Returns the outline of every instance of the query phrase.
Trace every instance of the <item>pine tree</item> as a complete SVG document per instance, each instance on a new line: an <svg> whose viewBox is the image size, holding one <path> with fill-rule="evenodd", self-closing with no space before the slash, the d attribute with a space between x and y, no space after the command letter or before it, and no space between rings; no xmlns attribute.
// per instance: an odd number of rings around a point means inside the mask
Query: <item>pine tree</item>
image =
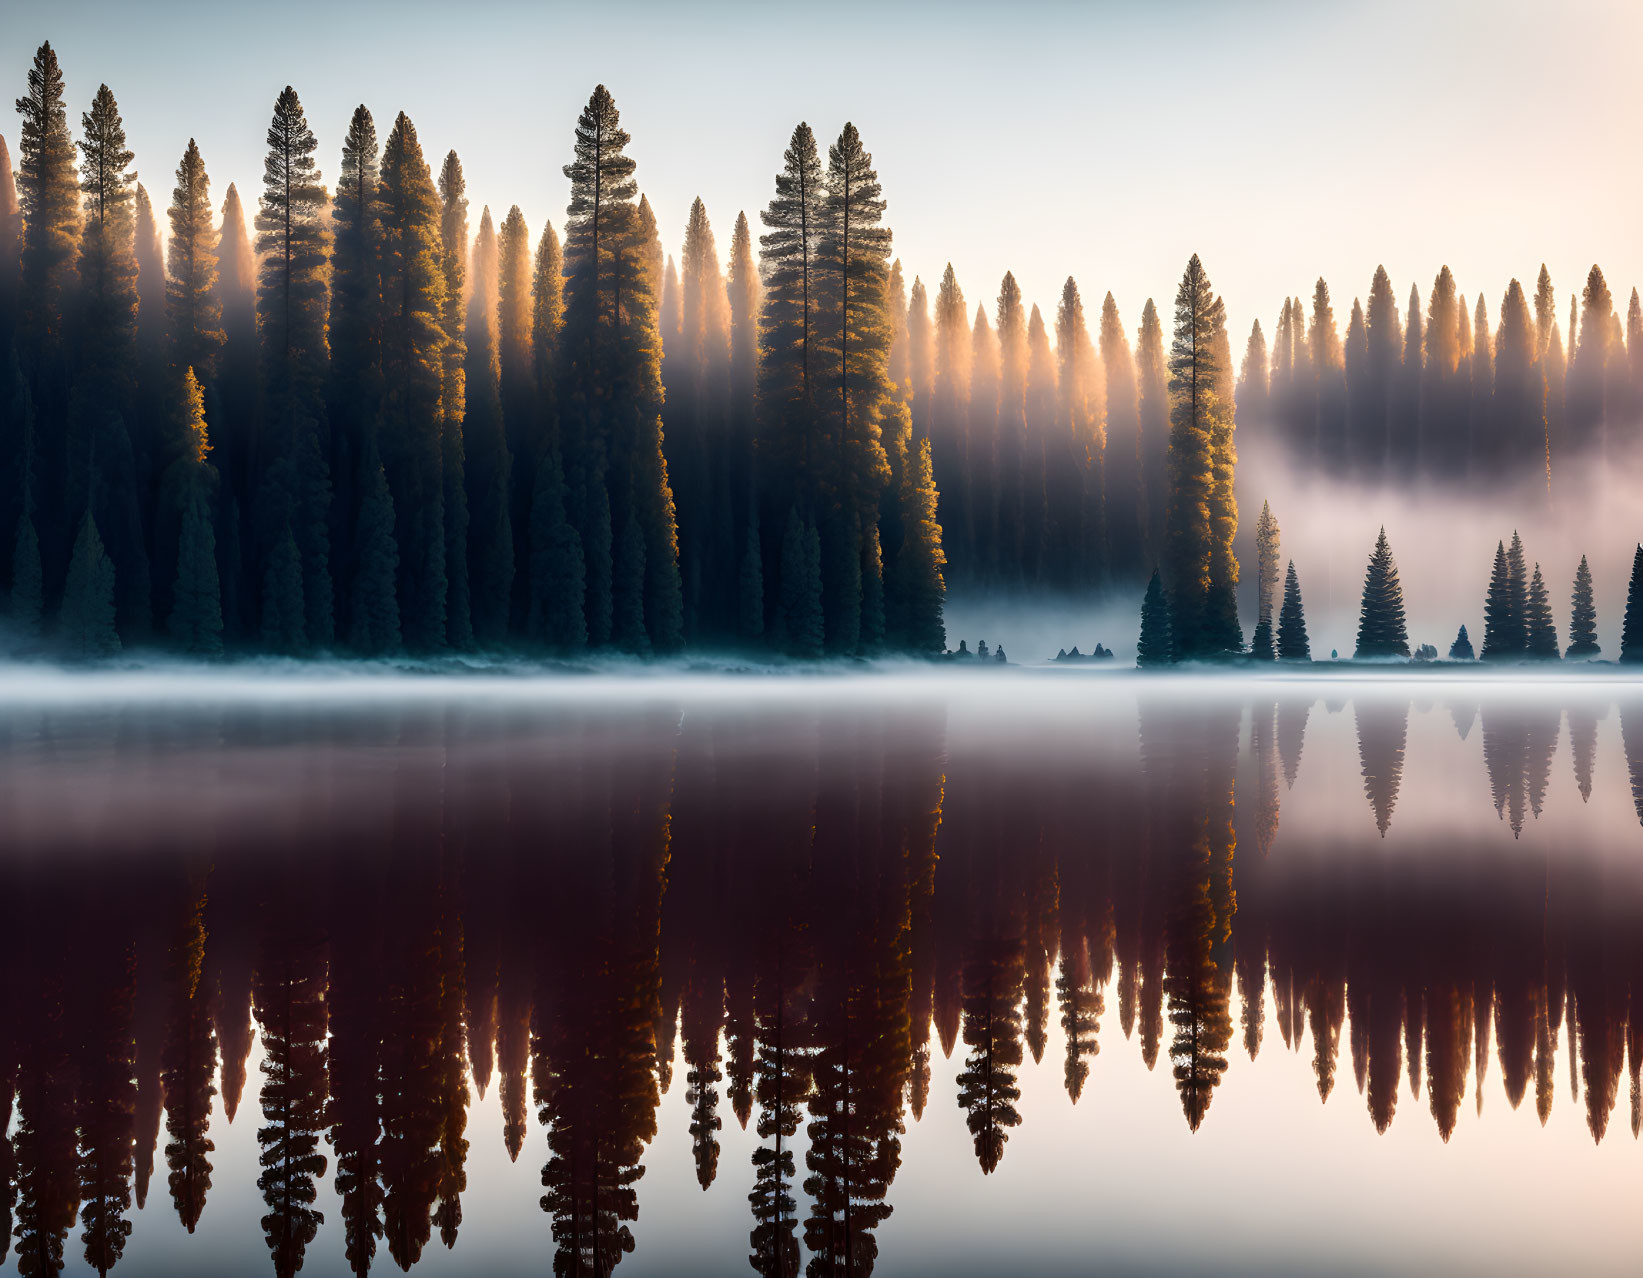
<svg viewBox="0 0 1643 1278"><path fill-rule="evenodd" d="M1106 521L1111 570L1115 582L1137 583L1145 563L1145 512L1138 391L1135 363L1115 301L1109 291L1103 300L1099 340L1100 360L1105 373L1107 422L1105 475L1107 487Z"/></svg>
<svg viewBox="0 0 1643 1278"><path fill-rule="evenodd" d="M1643 544L1636 549L1628 588L1626 609L1624 613L1619 661L1625 664L1643 662Z"/></svg>
<svg viewBox="0 0 1643 1278"><path fill-rule="evenodd" d="M675 649L682 640L683 614L674 502L662 446L660 357L654 269L654 232L635 206L634 161L624 152L629 140L611 96L602 84L595 89L577 124L574 162L564 167L571 184L564 247L566 277L561 436L571 519L582 539L588 576L588 625L590 641L603 643L614 631L616 613L642 616L645 642L661 652ZM617 587L642 590L642 600L615 600ZM620 543L610 537L616 527L624 530ZM643 567L631 561L642 547Z"/></svg>
<svg viewBox="0 0 1643 1278"><path fill-rule="evenodd" d="M1470 661L1475 659L1474 649L1469 637L1466 626L1462 624L1448 652L1449 659L1456 661Z"/></svg>
<svg viewBox="0 0 1643 1278"><path fill-rule="evenodd" d="M398 573L398 551L394 536L395 518L394 503L384 468L376 453L374 442L367 440L363 465L363 484L354 541L356 558L350 614L349 645L364 655L380 655L397 650L401 640L400 617L395 586Z"/></svg>
<svg viewBox="0 0 1643 1278"><path fill-rule="evenodd" d="M1279 553L1279 527L1270 510L1270 503L1264 501L1261 513L1256 523L1258 621L1251 644L1252 655L1259 660L1273 660L1275 655L1273 635Z"/></svg>
<svg viewBox="0 0 1643 1278"><path fill-rule="evenodd" d="M468 542L472 628L477 643L493 647L506 639L515 566L510 504L510 458L503 419L496 335L498 272L497 242L488 206L483 212L474 246L465 329L465 400L464 439L470 524Z"/></svg>
<svg viewBox="0 0 1643 1278"><path fill-rule="evenodd" d="M1558 641L1548 592L1537 562L1534 566L1527 594L1527 603L1525 615L1526 651L1530 657L1541 660L1557 660L1559 655Z"/></svg>
<svg viewBox="0 0 1643 1278"><path fill-rule="evenodd" d="M1287 568L1283 601L1280 611L1277 634L1277 657L1283 660L1310 661L1311 657L1302 597L1292 559Z"/></svg>
<svg viewBox="0 0 1643 1278"><path fill-rule="evenodd" d="M261 642L266 649L278 654L295 655L305 650L308 644L301 554L292 530L287 524L273 542L264 573L261 606Z"/></svg>
<svg viewBox="0 0 1643 1278"><path fill-rule="evenodd" d="M209 181L198 147L191 138L176 171L176 182L168 215L170 234L166 296L173 360L177 366L192 369L203 384L214 382L218 357L224 341L221 304L217 294L218 272Z"/></svg>
<svg viewBox="0 0 1643 1278"><path fill-rule="evenodd" d="M1565 655L1569 658L1591 658L1601 653L1596 634L1596 613L1592 575L1584 554L1577 569L1571 599L1570 643Z"/></svg>
<svg viewBox="0 0 1643 1278"><path fill-rule="evenodd" d="M197 657L216 657L223 651L221 594L212 517L217 477L206 459L211 447L205 415L204 392L191 367L184 373L184 390L187 454L173 464L181 469L177 485L185 493L178 547L176 576L167 628L174 642L184 652Z"/></svg>
<svg viewBox="0 0 1643 1278"><path fill-rule="evenodd" d="M934 479L931 441L927 438L911 443L906 463L901 468L898 505L901 540L884 586L887 639L898 651L937 657L947 648L943 615L945 588L943 569L947 562L942 543L943 530L938 520L938 498ZM876 546L876 532L870 534Z"/></svg>
<svg viewBox="0 0 1643 1278"><path fill-rule="evenodd" d="M1514 530L1513 539L1507 549L1506 556L1508 568L1508 599L1512 628L1508 636L1510 642L1514 645L1512 652L1521 654L1526 648L1527 636L1528 574L1525 551L1518 532Z"/></svg>
<svg viewBox="0 0 1643 1278"><path fill-rule="evenodd" d="M1396 565L1382 527L1366 571L1355 657L1359 659L1401 656L1407 658L1410 654L1407 637L1403 599Z"/></svg>
<svg viewBox="0 0 1643 1278"><path fill-rule="evenodd" d="M25 368L32 367L44 348L60 346L64 336L65 304L81 230L79 183L75 168L75 147L69 131L63 95L63 76L55 53L48 41L38 48L28 74L26 95L15 102L22 119L16 185L24 226L21 256L20 306Z"/></svg>
<svg viewBox="0 0 1643 1278"><path fill-rule="evenodd" d="M1143 513L1145 533L1143 562L1164 560L1167 543L1166 525L1169 502L1169 447L1171 431L1171 416L1167 361L1160 318L1151 298L1144 305L1135 356L1137 382Z"/></svg>
<svg viewBox="0 0 1643 1278"><path fill-rule="evenodd" d="M130 428L136 403L137 265L135 251L135 173L128 170L132 159L118 105L105 84L82 119L81 184L85 213L79 260L79 326L75 337L77 374L68 405L65 509L91 507L100 529L110 530L109 553L114 565L118 623L126 637L145 634L150 624L151 583L136 472L134 441Z"/></svg>
<svg viewBox="0 0 1643 1278"><path fill-rule="evenodd" d="M334 619L329 542L331 499L328 434L322 392L326 368L327 301L325 235L322 218L327 199L314 156L316 142L296 92L288 85L277 98L268 133L262 195L256 220L259 269L257 308L266 398L255 496L263 572L263 599L282 611L262 628L289 652L291 641L323 647L333 639ZM295 544L304 614L299 628L286 610L298 595L291 590L287 536Z"/></svg>
<svg viewBox="0 0 1643 1278"><path fill-rule="evenodd" d="M817 256L822 219L823 175L814 134L803 122L792 133L772 200L761 216L767 231L759 238L765 291L758 366L759 448L769 459L761 476L772 497L785 508L799 502L814 503L813 467L815 459L820 366L818 312L820 298Z"/></svg>
<svg viewBox="0 0 1643 1278"><path fill-rule="evenodd" d="M532 638L562 652L585 647L588 638L584 610L585 568L580 537L566 517L564 485L557 449L549 445L541 450L531 508L531 543L532 547L529 631Z"/></svg>
<svg viewBox="0 0 1643 1278"><path fill-rule="evenodd" d="M509 524L514 540L513 559L515 567L510 600L510 623L516 630L524 628L528 614L529 514L540 428L532 354L534 315L531 293L532 260L528 228L520 208L514 204L504 217L496 235L498 256L496 334L500 399L510 464Z"/></svg>
<svg viewBox="0 0 1643 1278"><path fill-rule="evenodd" d="M445 284L441 266L441 205L412 122L401 112L384 144L381 168L381 214L380 285L385 302L382 329L382 361L385 390L381 436L382 463L393 499L398 560L397 589L402 637L410 648L426 651L445 645L448 591L446 566L442 428L442 399L445 365Z"/></svg>
<svg viewBox="0 0 1643 1278"><path fill-rule="evenodd" d="M1169 664L1175 660L1169 601L1163 586L1160 571L1155 569L1150 579L1141 609L1141 626L1138 647L1137 665L1142 668L1157 667Z"/></svg>
<svg viewBox="0 0 1643 1278"><path fill-rule="evenodd" d="M809 659L820 659L824 650L820 539L814 524L801 518L795 506L790 511L781 545L780 578L780 608L777 624L778 633L787 651L793 656Z"/></svg>
<svg viewBox="0 0 1643 1278"><path fill-rule="evenodd" d="M94 660L119 654L121 644L115 625L115 567L106 555L94 518L88 509L82 523L72 554L60 613L58 642L65 655L74 660Z"/></svg>
<svg viewBox="0 0 1643 1278"><path fill-rule="evenodd" d="M847 655L857 652L861 633L861 550L868 525L877 518L880 495L890 474L878 427L881 408L893 392L888 380L889 327L884 308L891 233L882 224L885 204L877 174L854 126L847 123L829 152L819 251L823 320L819 328L823 392L821 396L825 441L818 473L825 496L823 577L826 636L829 651Z"/></svg>
<svg viewBox="0 0 1643 1278"><path fill-rule="evenodd" d="M1484 660L1512 659L1522 654L1525 647L1524 617L1516 608L1512 584L1512 571L1504 544L1497 541L1497 551L1485 603L1485 632L1482 654Z"/></svg>
<svg viewBox="0 0 1643 1278"><path fill-rule="evenodd" d="M444 552L447 581L446 642L462 650L473 645L468 549L469 519L466 491L465 428L466 398L464 320L464 295L468 249L468 204L462 167L454 149L445 156L438 184L441 203L440 268L444 289L441 322L443 333L441 411L441 470L445 541Z"/></svg>
<svg viewBox="0 0 1643 1278"><path fill-rule="evenodd" d="M329 327L330 357L328 403L334 433L329 467L336 483L332 521L334 558L339 576L347 583L357 568L353 538L362 491L370 481L364 470L364 455L379 439L385 385L382 366L382 325L386 303L380 288L379 261L383 248L379 141L371 112L361 103L352 114L342 148L336 193L330 210L332 219ZM343 589L339 603L340 625L351 631L351 590Z"/></svg>
<svg viewBox="0 0 1643 1278"><path fill-rule="evenodd" d="M1166 562L1170 593L1173 636L1178 657L1190 659L1222 651L1211 632L1210 601L1213 556L1212 500L1215 488L1216 374L1212 347L1218 307L1198 255L1193 255L1182 277L1175 303L1175 325L1169 361L1170 423L1168 540Z"/></svg>

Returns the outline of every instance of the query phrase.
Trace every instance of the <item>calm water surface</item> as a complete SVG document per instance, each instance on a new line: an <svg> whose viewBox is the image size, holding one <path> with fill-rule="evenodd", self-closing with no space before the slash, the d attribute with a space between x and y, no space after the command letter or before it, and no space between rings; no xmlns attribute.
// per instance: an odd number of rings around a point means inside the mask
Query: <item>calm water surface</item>
<svg viewBox="0 0 1643 1278"><path fill-rule="evenodd" d="M430 1274L565 1275L1573 1272L1637 1273L1643 988L1643 690L1618 683L1169 681L1026 673L953 680L717 680L235 685L183 681L0 685L0 1203L9 1242L3 1273L337 1274L395 1267Z"/></svg>

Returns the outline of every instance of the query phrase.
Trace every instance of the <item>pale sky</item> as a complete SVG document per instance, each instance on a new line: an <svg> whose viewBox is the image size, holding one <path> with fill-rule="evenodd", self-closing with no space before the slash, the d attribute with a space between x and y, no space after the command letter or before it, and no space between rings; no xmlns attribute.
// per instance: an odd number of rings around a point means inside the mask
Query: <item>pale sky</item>
<svg viewBox="0 0 1643 1278"><path fill-rule="evenodd" d="M992 303L1006 268L1050 317L1065 276L1076 275L1092 316L1112 290L1131 336L1148 295L1167 308L1187 255L1197 250L1228 304L1239 347L1253 317L1270 333L1283 296L1329 279L1341 328L1378 262L1387 265L1401 302L1448 262L1470 300L1483 289L1493 318L1510 277L1531 281L1545 259L1564 302L1596 260L1622 302L1643 275L1643 187L1631 127L1643 9L1623 2L1320 4L833 3L824 7L703 0L691 4L393 3L0 0L0 98L21 94L33 49L48 37L60 53L74 129L100 81L119 98L142 179L163 209L187 138L199 139L218 203L230 180L254 204L270 107L286 82L296 86L318 138L324 180L334 181L342 134L355 103L367 103L384 137L399 109L411 114L432 164L454 145L465 163L476 226L480 205L521 204L534 237L546 216L562 227L573 122L596 81L613 90L668 251L677 254L690 201L702 195L725 253L736 212L765 206L792 125L807 119L824 144L853 119L877 162L905 272L933 282L951 259L970 304ZM15 150L18 117L6 109L0 131Z"/></svg>

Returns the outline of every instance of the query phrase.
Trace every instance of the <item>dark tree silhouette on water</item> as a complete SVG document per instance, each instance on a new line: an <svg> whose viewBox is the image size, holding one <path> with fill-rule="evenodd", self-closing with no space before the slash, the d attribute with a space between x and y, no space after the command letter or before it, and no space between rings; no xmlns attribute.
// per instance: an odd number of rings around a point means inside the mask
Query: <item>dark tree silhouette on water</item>
<svg viewBox="0 0 1643 1278"><path fill-rule="evenodd" d="M1302 598L1295 568L1292 559L1287 566L1283 601L1280 613L1277 634L1277 658L1284 660L1311 661L1311 656Z"/></svg>
<svg viewBox="0 0 1643 1278"><path fill-rule="evenodd" d="M1527 593L1525 617L1525 646L1527 655L1537 660L1556 660L1559 656L1559 647L1549 594L1537 562L1533 570Z"/></svg>
<svg viewBox="0 0 1643 1278"><path fill-rule="evenodd" d="M1276 519L1272 516L1269 502L1264 502L1256 524L1257 554L1257 587L1258 621L1251 641L1251 654L1258 660L1273 660L1276 654L1274 644L1275 611L1277 604L1279 548L1280 533Z"/></svg>
<svg viewBox="0 0 1643 1278"><path fill-rule="evenodd" d="M1465 661L1475 660L1475 653L1465 625L1461 624L1456 637L1449 649L1448 656L1450 660Z"/></svg>
<svg viewBox="0 0 1643 1278"><path fill-rule="evenodd" d="M1173 662L1175 649L1171 618L1169 598L1164 589L1160 572L1155 569L1149 582L1141 612L1141 630L1138 645L1137 665L1144 668L1166 665Z"/></svg>
<svg viewBox="0 0 1643 1278"><path fill-rule="evenodd" d="M1575 577L1571 598L1570 643L1565 655L1569 658L1587 658L1599 655L1601 651L1596 634L1596 612L1592 576L1586 557L1582 555Z"/></svg>
<svg viewBox="0 0 1643 1278"><path fill-rule="evenodd" d="M1627 600L1622 627L1620 661L1627 664L1643 662L1643 545L1639 545L1636 550L1628 586Z"/></svg>
<svg viewBox="0 0 1643 1278"><path fill-rule="evenodd" d="M1366 571L1355 657L1362 658L1409 657L1409 651L1402 595L1396 564L1382 527Z"/></svg>

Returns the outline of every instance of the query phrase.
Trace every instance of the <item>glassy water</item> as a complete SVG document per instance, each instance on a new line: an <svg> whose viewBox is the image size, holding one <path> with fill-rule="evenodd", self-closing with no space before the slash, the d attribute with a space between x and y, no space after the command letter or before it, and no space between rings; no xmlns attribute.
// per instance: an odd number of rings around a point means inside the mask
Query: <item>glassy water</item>
<svg viewBox="0 0 1643 1278"><path fill-rule="evenodd" d="M0 1088L7 1273L340 1274L394 1266L432 1274L789 1274L1636 1272L1643 968L1643 692L1620 683L1170 681L1025 673L963 680L661 680L250 687L117 681L87 700L49 683L0 692Z"/></svg>

